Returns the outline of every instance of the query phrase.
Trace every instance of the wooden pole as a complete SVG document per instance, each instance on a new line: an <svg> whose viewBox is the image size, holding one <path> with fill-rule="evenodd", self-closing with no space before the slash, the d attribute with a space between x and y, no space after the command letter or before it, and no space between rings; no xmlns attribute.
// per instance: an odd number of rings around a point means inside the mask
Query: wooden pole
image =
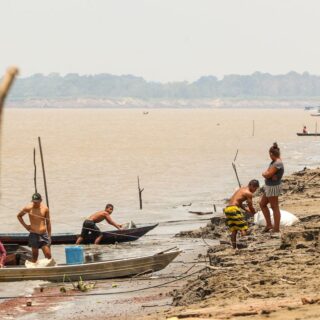
<svg viewBox="0 0 320 320"><path fill-rule="evenodd" d="M0 84L0 130L1 130L2 112L4 105L5 100L12 85L15 78L18 73L18 69L15 67L11 67L7 69L6 73L3 78L1 83ZM0 133L0 138L1 136L1 132ZM0 145L1 147L1 142Z"/></svg>
<svg viewBox="0 0 320 320"><path fill-rule="evenodd" d="M232 167L233 167L238 183L240 189L241 187L241 185L238 175L235 163L232 163Z"/></svg>
<svg viewBox="0 0 320 320"><path fill-rule="evenodd" d="M36 159L36 152L35 147L33 151L33 155L34 171L34 183L35 193L37 193L37 174Z"/></svg>
<svg viewBox="0 0 320 320"><path fill-rule="evenodd" d="M140 184L139 176L137 177L138 185L139 201L139 205L141 211L142 209L142 193L144 190L144 188L141 189Z"/></svg>
<svg viewBox="0 0 320 320"><path fill-rule="evenodd" d="M40 152L42 168L43 174L44 184L46 200L47 207L49 208L49 204L48 193L47 189L46 176L44 164L42 148L41 143L41 139L42 138L38 137L39 148Z"/></svg>
<svg viewBox="0 0 320 320"><path fill-rule="evenodd" d="M233 163L234 162L235 162L237 158L238 153L238 149L237 149L234 159Z"/></svg>
<svg viewBox="0 0 320 320"><path fill-rule="evenodd" d="M254 136L255 132L255 121L253 120L252 132L252 136Z"/></svg>
<svg viewBox="0 0 320 320"><path fill-rule="evenodd" d="M12 84L15 78L15 77L18 73L18 69L15 67L11 67L9 68L8 68L6 73L4 76L2 81L0 85L0 122L1 120L2 111L4 104L5 100Z"/></svg>

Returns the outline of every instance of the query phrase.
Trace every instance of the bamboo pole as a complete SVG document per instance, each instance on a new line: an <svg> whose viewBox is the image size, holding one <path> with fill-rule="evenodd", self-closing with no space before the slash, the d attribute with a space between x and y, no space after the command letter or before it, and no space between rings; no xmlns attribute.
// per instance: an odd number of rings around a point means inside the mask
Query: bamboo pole
<svg viewBox="0 0 320 320"><path fill-rule="evenodd" d="M35 147L33 151L33 155L34 171L34 183L35 193L37 193L37 174L36 159L36 152Z"/></svg>
<svg viewBox="0 0 320 320"><path fill-rule="evenodd" d="M43 174L44 184L46 200L47 207L49 208L49 203L47 187L46 176L44 164L42 148L41 143L41 139L42 138L38 137L39 148L40 152L42 168Z"/></svg>
<svg viewBox="0 0 320 320"><path fill-rule="evenodd" d="M143 207L142 202L142 193L144 190L144 188L141 189L140 184L139 176L137 177L138 185L139 201L139 206L141 211Z"/></svg>

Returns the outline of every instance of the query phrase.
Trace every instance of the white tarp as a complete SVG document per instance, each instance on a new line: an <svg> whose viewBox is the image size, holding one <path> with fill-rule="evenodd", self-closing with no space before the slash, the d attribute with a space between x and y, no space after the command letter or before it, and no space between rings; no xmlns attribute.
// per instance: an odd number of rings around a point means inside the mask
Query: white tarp
<svg viewBox="0 0 320 320"><path fill-rule="evenodd" d="M280 210L281 215L280 226L291 226L299 222L299 219L293 214L284 210ZM261 210L254 215L254 223L259 226L266 226L266 222L263 214ZM269 208L270 212L271 220L273 224L273 212L271 208Z"/></svg>

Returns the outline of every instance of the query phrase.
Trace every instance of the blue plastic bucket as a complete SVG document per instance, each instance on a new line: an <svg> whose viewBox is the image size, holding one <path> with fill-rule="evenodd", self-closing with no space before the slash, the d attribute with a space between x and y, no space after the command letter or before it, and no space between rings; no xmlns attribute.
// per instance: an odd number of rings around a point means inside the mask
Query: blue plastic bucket
<svg viewBox="0 0 320 320"><path fill-rule="evenodd" d="M67 246L69 247L65 247L66 263L69 265L78 264L82 264L84 261L84 257L83 250L82 246Z"/></svg>

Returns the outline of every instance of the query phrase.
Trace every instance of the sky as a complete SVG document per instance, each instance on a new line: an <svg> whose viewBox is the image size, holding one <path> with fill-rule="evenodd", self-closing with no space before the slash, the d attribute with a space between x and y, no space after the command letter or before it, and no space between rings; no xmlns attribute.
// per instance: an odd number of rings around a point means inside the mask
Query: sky
<svg viewBox="0 0 320 320"><path fill-rule="evenodd" d="M168 82L173 81L194 81L204 75L214 75L220 78L227 74L250 74L256 71L278 74L283 74L293 70L300 73L307 71L313 74L320 75L320 45L319 41L320 19L320 0L314 0L27 0L0 0L0 71L2 75L8 65L17 65L20 69L20 75L24 77L37 73L48 74L52 72L88 74L109 73L118 75L131 74L142 77L150 81Z"/></svg>

